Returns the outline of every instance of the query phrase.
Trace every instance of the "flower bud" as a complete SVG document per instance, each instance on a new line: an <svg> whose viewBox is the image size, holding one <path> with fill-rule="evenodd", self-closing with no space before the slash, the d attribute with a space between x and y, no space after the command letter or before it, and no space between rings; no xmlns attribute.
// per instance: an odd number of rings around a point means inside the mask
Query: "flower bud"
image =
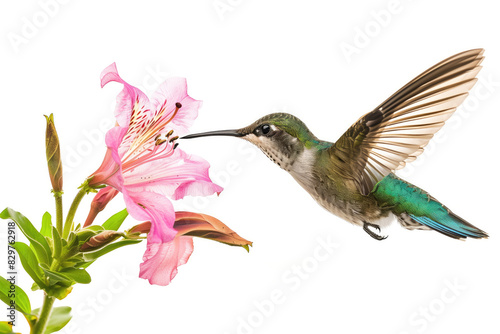
<svg viewBox="0 0 500 334"><path fill-rule="evenodd" d="M98 213L102 211L106 206L119 192L119 191L115 189L110 186L107 186L99 191L95 196L91 204L90 210L86 220L83 226L84 228L91 225Z"/></svg>
<svg viewBox="0 0 500 334"><path fill-rule="evenodd" d="M110 243L123 235L123 233L110 230L106 230L92 237L85 243L80 247L80 251L92 251L102 247Z"/></svg>
<svg viewBox="0 0 500 334"><path fill-rule="evenodd" d="M239 246L249 251L249 246L252 246L252 242L245 239L240 236L219 220L209 215L190 212L178 211L176 213L176 218L173 228L178 231L178 236L191 236L209 239L233 246Z"/></svg>
<svg viewBox="0 0 500 334"><path fill-rule="evenodd" d="M55 126L53 117L52 113L49 117L45 116L47 122L46 133L46 155L48 166L49 173L51 181L54 194L56 197L62 193L63 183L62 164L60 150L59 140Z"/></svg>
<svg viewBox="0 0 500 334"><path fill-rule="evenodd" d="M191 236L209 239L233 246L239 246L249 251L249 247L253 243L241 237L227 226L219 220L209 215L190 212L178 211L176 213L176 218L173 227L177 232L177 237L186 236ZM131 228L130 230L126 231L126 237L131 239L141 234L149 234L151 227L151 222L147 221Z"/></svg>

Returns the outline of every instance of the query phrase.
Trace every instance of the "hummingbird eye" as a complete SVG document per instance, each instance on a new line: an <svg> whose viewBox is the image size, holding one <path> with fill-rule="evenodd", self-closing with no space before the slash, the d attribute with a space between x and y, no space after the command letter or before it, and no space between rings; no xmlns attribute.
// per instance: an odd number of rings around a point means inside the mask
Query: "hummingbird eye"
<svg viewBox="0 0 500 334"><path fill-rule="evenodd" d="M264 136L269 137L275 134L273 130L274 130L272 126L268 124L264 124L254 128L256 129L252 132L257 136Z"/></svg>
<svg viewBox="0 0 500 334"><path fill-rule="evenodd" d="M268 124L265 124L261 126L261 130L264 135L266 135L270 132L271 128Z"/></svg>

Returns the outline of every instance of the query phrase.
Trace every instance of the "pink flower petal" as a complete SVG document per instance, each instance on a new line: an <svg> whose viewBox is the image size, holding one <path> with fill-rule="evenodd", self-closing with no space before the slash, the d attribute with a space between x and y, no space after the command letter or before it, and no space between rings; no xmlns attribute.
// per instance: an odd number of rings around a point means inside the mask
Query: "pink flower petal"
<svg viewBox="0 0 500 334"><path fill-rule="evenodd" d="M124 81L119 75L115 63L113 63L102 71L101 76L101 86L103 87L108 83L112 81L120 83L124 85L123 89L116 98L117 102L115 114L119 126L129 128L135 129L147 120L151 118L152 114L150 108L150 102L147 96L140 90ZM123 147L128 147L134 139L135 131L128 131L127 135L121 143Z"/></svg>
<svg viewBox="0 0 500 334"><path fill-rule="evenodd" d="M166 159L160 159L151 163L141 166L132 171L126 173L126 186L135 191L151 191L158 192L177 200L187 195L196 196L206 196L221 192L223 188L213 183L209 176L209 163L205 160L194 155L190 155L179 149L176 149L173 155Z"/></svg>
<svg viewBox="0 0 500 334"><path fill-rule="evenodd" d="M148 235L148 242L157 243L164 243L173 240L177 232L173 227L175 220L175 212L172 203L164 196L156 193L144 191L142 192L133 192L124 187L122 191L128 212L134 218L140 221L151 220L151 229Z"/></svg>
<svg viewBox="0 0 500 334"><path fill-rule="evenodd" d="M210 181L193 181L191 182L183 183L176 189L172 197L172 199L176 200L181 199L187 195L192 196L207 196L215 193L219 194L223 189L223 188L215 184Z"/></svg>
<svg viewBox="0 0 500 334"><path fill-rule="evenodd" d="M169 78L162 83L153 94L151 98L151 104L154 110L157 110L166 104L173 106L178 102L181 102L187 95L187 83L185 78L173 77L175 78Z"/></svg>
<svg viewBox="0 0 500 334"><path fill-rule="evenodd" d="M188 96L187 91L187 84L185 78L169 78L159 86L157 90L153 95L151 99L151 105L153 110L158 111L163 108L165 109L162 116L162 119L171 119L176 108L176 103L181 103L182 106L168 125L168 130L164 131L167 132L171 129L174 130L176 136L182 136L188 132L188 128L192 125L198 114L198 110L203 102L195 100Z"/></svg>
<svg viewBox="0 0 500 334"><path fill-rule="evenodd" d="M194 122L198 115L198 111L202 105L202 101L195 100L188 96L180 102L182 106L178 112L169 125L174 130L176 135L182 136L188 133L190 128Z"/></svg>
<svg viewBox="0 0 500 334"><path fill-rule="evenodd" d="M128 147L123 147L122 143L124 138L127 133L128 129L127 127L115 126L106 132L105 140L107 147L111 149L113 158L118 164L122 165L122 159L123 155L127 152Z"/></svg>
<svg viewBox="0 0 500 334"><path fill-rule="evenodd" d="M178 266L185 264L188 260L193 250L193 242L192 237L180 236L167 243L158 243L150 242L148 237L148 244L147 249L143 257L143 262L140 266L140 272L139 277L146 279L152 284L167 286L176 275Z"/></svg>
<svg viewBox="0 0 500 334"><path fill-rule="evenodd" d="M183 166L183 172L184 180L179 185L172 196L174 200L180 199L187 195L194 196L208 196L216 193L220 193L223 189L223 188L212 182L209 176L209 172L210 164L204 159L195 155L190 155L180 150L179 151L185 163Z"/></svg>
<svg viewBox="0 0 500 334"><path fill-rule="evenodd" d="M117 163L113 157L112 150L108 148L106 152L105 156L101 165L89 178L89 187L98 186L104 184L112 186L118 190L121 190L124 181L122 176L121 169L121 163Z"/></svg>

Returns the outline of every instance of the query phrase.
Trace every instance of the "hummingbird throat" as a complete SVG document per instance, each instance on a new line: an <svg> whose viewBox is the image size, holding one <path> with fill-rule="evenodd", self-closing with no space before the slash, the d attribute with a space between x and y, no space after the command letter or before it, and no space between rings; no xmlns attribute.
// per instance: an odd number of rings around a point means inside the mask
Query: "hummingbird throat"
<svg viewBox="0 0 500 334"><path fill-rule="evenodd" d="M304 155L305 148L297 139L288 135L282 135L280 139L277 142L265 137L258 137L251 135L248 140L259 147L264 154L271 160L281 168L289 172L294 171L294 165L301 165L301 159Z"/></svg>

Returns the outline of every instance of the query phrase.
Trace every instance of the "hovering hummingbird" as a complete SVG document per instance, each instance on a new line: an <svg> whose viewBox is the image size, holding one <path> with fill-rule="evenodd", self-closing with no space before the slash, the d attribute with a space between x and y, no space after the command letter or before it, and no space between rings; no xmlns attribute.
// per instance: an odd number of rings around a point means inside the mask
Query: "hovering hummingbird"
<svg viewBox="0 0 500 334"><path fill-rule="evenodd" d="M377 240L382 240L387 237L380 235L380 228L388 225L395 215L401 225L408 229L434 230L455 239L476 238L486 238L488 235L455 214L428 193L414 185L397 177L394 172L417 158L434 135L462 102L477 80L476 76L481 68L483 49L474 49L457 54L435 65L412 80L372 111L364 115L347 130L335 143L318 139L301 120L291 114L275 113L265 116L248 126L240 129L208 132L188 135L182 138L192 138L208 136L230 136L239 137L256 145L274 162L288 172L325 209L349 222L363 227L364 231Z"/></svg>

